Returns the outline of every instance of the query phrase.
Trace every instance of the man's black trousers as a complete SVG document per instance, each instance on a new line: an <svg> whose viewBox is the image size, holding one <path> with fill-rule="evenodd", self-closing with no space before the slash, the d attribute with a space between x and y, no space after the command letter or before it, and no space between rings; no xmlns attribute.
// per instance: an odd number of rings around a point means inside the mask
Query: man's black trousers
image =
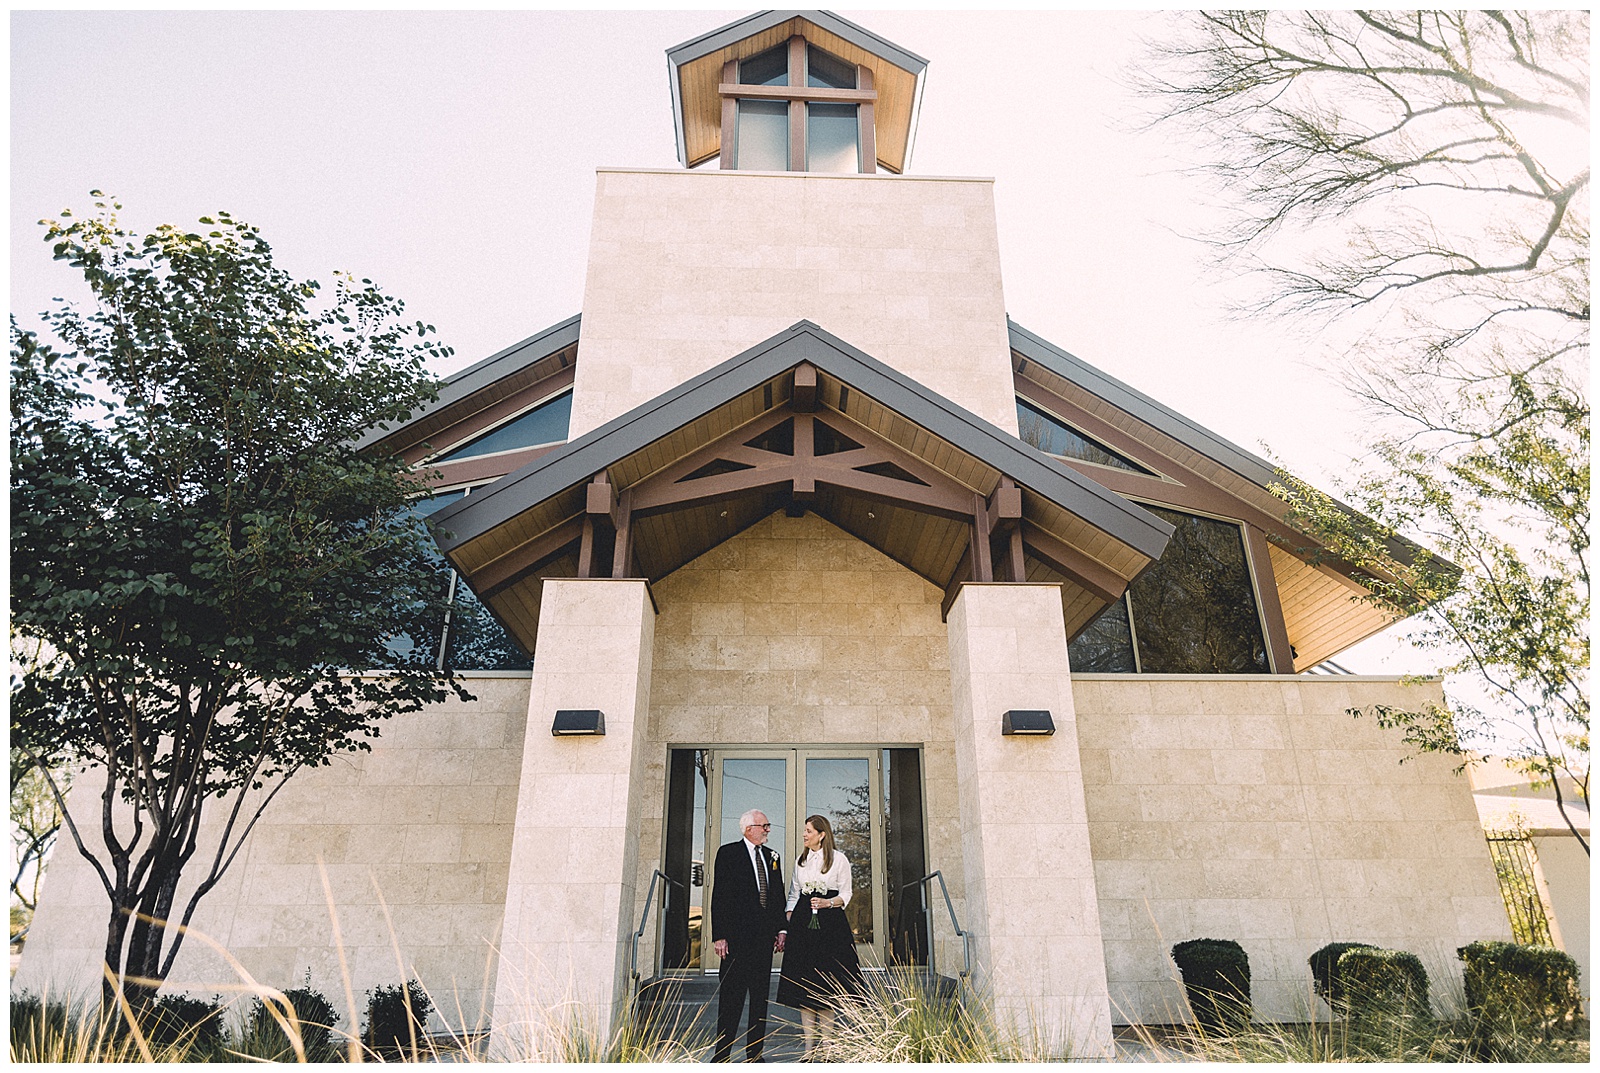
<svg viewBox="0 0 1600 1073"><path fill-rule="evenodd" d="M749 1018L745 1044L746 1061L759 1059L762 1053L774 950L770 939L750 946L730 947L730 956L721 962L719 973L718 1016L718 1036L713 1061L730 1062L734 1040L747 997L749 1004Z"/></svg>

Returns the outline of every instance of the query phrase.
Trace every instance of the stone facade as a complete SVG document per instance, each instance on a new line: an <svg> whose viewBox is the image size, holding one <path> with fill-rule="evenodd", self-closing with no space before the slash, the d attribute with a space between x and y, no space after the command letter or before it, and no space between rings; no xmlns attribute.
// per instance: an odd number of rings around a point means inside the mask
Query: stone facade
<svg viewBox="0 0 1600 1073"><path fill-rule="evenodd" d="M571 425L573 439L804 319L820 326L1013 435L1018 432L991 180L848 175L601 169L598 178Z"/></svg>
<svg viewBox="0 0 1600 1073"><path fill-rule="evenodd" d="M1103 950L1103 966L1077 965L1090 978L1103 972L1112 1023L1181 1021L1187 1015L1168 948L1186 937L1237 938L1250 955L1258 1016L1298 1020L1313 1011L1306 957L1325 942L1350 938L1414 951L1436 981L1435 1008L1448 1013L1460 992L1456 945L1509 934L1468 787L1446 758L1412 759L1393 733L1344 714L1347 707L1437 698L1439 686L1347 677L1198 677L1077 675L1068 681L1060 654L1032 653L1025 668L1057 682L1056 699L1029 697L1056 712L1055 739L1000 741L996 705L1025 706L967 690L969 714L956 718L951 671L1015 676L989 655L955 666L971 596L1038 592L1038 586L969 586L944 624L934 586L811 514L796 520L777 513L654 585L654 636L645 641L650 604L640 602L629 631L589 624L612 639L588 645L569 623L575 658L594 655L619 684L603 701L591 670L561 672L569 692L531 694L528 676L471 676L476 698L389 721L372 750L297 776L273 804L225 881L204 901L194 924L264 984L292 986L306 970L342 1011L344 983L318 862L326 868L353 994L415 974L430 988L440 1012L435 1027L485 1028L497 988L530 997L527 969L496 966L518 819L528 824L518 904L538 909L510 923L522 948L588 920L596 987L622 988L627 944L662 847L668 745L891 744L921 746L930 869L943 870L963 924L979 934L979 972L1007 969L991 943L1023 918L1060 916L1069 902L1063 875L1010 876L1039 866L999 860L1023 832L1059 873L1070 861L1074 830L1002 831L1005 815L1033 806L1070 818L1078 764L1096 897L1073 932L1029 939L1040 951ZM47 873L43 901L13 989L87 992L95 987L106 912L95 874L65 843ZM202 941L188 941L170 987L206 994L236 988L239 975ZM603 707L608 720L605 739L552 740L551 707ZM984 756L1016 759L1043 746L1059 752L1020 789L986 774ZM581 793L580 752L597 745L613 749L604 804ZM614 649L632 636L632 678L645 682L647 717L635 751L628 732L627 660ZM74 793L74 815L93 817L95 788L86 776ZM641 582L552 582L549 591L587 586L644 593ZM944 970L960 964L959 945L941 945ZM566 880L598 894L579 898L555 891ZM961 749L983 784L968 793ZM1008 882L1039 905L997 895ZM541 949L539 964L553 966L563 952ZM655 949L647 942L639 961L649 972ZM1079 748L1067 751L1069 719Z"/></svg>
<svg viewBox="0 0 1600 1073"><path fill-rule="evenodd" d="M510 863L529 690L527 673L466 676L474 701L454 700L385 722L371 752L350 754L295 776L269 807L233 866L201 903L168 989L206 995L238 992L241 975L204 940L211 939L260 983L280 988L298 985L307 971L351 1027L344 1000L346 971L356 1005L364 1010L364 991L415 975L431 990L441 1023L470 1028L485 1025ZM95 872L63 837L46 874L43 897L12 990L77 996L97 992L107 923L106 895ZM81 775L71 794L71 809L90 840L99 838L98 785L92 772ZM222 817L213 803L207 825L212 837ZM330 896L338 922L338 943L330 914ZM190 890L199 866L190 867Z"/></svg>
<svg viewBox="0 0 1600 1073"><path fill-rule="evenodd" d="M613 1015L616 998L626 993L625 935L633 902L642 786L633 774L642 768L650 688L655 611L643 580L547 580L542 601L540 658L533 671L494 1004L495 1053L537 1054L543 1032L569 1026L571 1019L604 1030ZM553 737L551 726L554 712L563 709L599 709L606 720L602 736Z"/></svg>
<svg viewBox="0 0 1600 1073"><path fill-rule="evenodd" d="M970 865L964 890L977 949L977 983L989 997L1001 1025L1023 1037L1045 1042L1054 1053L1111 1058L1113 1051L1109 1010L1073 698L1059 590L1050 584L979 584L965 586L949 610L949 629L963 857ZM1046 737L1003 737L999 713L1013 710L1051 711L1056 732Z"/></svg>
<svg viewBox="0 0 1600 1073"><path fill-rule="evenodd" d="M1441 698L1438 682L1409 686L1388 678L1143 676L1082 675L1073 684L1113 1014L1118 1022L1169 1023L1188 1019L1169 947L1199 937L1235 939L1251 958L1253 1004L1259 1018L1294 1021L1328 1012L1312 995L1307 957L1330 940L1361 941L1416 953L1431 975L1435 1011L1448 1014L1459 1003L1461 968L1454 949L1474 939L1509 938L1509 927L1470 792L1449 757L1424 756L1401 762L1410 752L1395 733L1345 711L1373 704L1414 705Z"/></svg>
<svg viewBox="0 0 1600 1073"><path fill-rule="evenodd" d="M657 620L640 844L654 853L640 852L635 923L664 838L665 766L668 745L746 744L895 744L921 747L930 870L943 869L961 912L962 862L948 655L939 590L879 552L814 515L792 520L779 512L708 552L654 586L660 613ZM654 936L647 936L640 964L653 964Z"/></svg>

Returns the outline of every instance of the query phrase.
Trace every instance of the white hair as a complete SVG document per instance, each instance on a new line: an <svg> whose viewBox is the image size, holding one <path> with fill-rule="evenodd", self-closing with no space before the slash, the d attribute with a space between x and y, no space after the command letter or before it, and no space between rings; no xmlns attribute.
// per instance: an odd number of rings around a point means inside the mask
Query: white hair
<svg viewBox="0 0 1600 1073"><path fill-rule="evenodd" d="M744 812L741 816L739 822L741 831L755 823L755 817L760 816L765 817L765 813L758 809L751 809Z"/></svg>

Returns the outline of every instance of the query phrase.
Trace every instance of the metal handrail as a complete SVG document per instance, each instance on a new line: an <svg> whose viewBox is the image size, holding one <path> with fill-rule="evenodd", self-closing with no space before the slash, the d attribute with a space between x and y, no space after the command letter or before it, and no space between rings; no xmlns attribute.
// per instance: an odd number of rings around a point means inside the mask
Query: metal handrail
<svg viewBox="0 0 1600 1073"><path fill-rule="evenodd" d="M955 934L962 939L964 966L960 974L961 980L971 976L971 958L970 949L971 933L962 929L959 924L948 889L940 871L936 870L920 879L904 885L902 889L902 894L909 889L922 886L934 879L938 880ZM929 943L929 968L931 973L937 974L937 945L933 940L930 926Z"/></svg>
<svg viewBox="0 0 1600 1073"><path fill-rule="evenodd" d="M637 962L639 942L646 928L650 912L653 905L657 879L663 880L667 884L683 889L687 895L687 888L680 882L666 875L659 869L654 869L647 892L646 902L639 926L631 937L630 968L632 989L637 994L640 978Z"/></svg>

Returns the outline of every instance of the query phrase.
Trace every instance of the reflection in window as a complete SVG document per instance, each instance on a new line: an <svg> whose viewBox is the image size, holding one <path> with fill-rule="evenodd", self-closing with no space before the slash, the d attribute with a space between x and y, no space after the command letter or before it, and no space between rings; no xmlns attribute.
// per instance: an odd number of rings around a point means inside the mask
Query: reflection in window
<svg viewBox="0 0 1600 1073"><path fill-rule="evenodd" d="M1068 647L1071 668L1082 672L1204 674L1269 673L1270 667L1239 526L1149 505L1148 510L1177 527L1163 555L1130 585L1126 599L1112 605Z"/></svg>
<svg viewBox="0 0 1600 1073"><path fill-rule="evenodd" d="M739 83L746 85L786 85L788 81L788 45L785 43L742 61L739 65Z"/></svg>
<svg viewBox="0 0 1600 1073"><path fill-rule="evenodd" d="M814 88L857 89L857 74L855 66L840 58L813 46L807 46L807 85Z"/></svg>
<svg viewBox="0 0 1600 1073"><path fill-rule="evenodd" d="M744 170L783 171L789 168L789 129L788 118L789 106L786 101L752 100L742 99L738 102L737 157L737 169Z"/></svg>
<svg viewBox="0 0 1600 1073"><path fill-rule="evenodd" d="M533 446L562 442L568 438L573 393L569 390L539 405L515 419L439 457L434 461L445 462Z"/></svg>
<svg viewBox="0 0 1600 1073"><path fill-rule="evenodd" d="M1109 466L1151 476L1156 475L1130 459L1067 425L1062 421L1019 397L1016 401L1019 427L1019 438L1024 442L1048 454Z"/></svg>
<svg viewBox="0 0 1600 1073"><path fill-rule="evenodd" d="M456 670L522 670L531 668L533 662L496 620L473 592L455 574L446 637L446 666Z"/></svg>
<svg viewBox="0 0 1600 1073"><path fill-rule="evenodd" d="M431 550L438 572L437 600L415 608L414 625L403 634L390 639L386 644L397 666L431 666L441 670L447 666L455 670L502 670L531 668L532 660L499 624L435 548ZM419 521L464 497L469 490L457 489L414 502L411 513Z"/></svg>
<svg viewBox="0 0 1600 1073"><path fill-rule="evenodd" d="M807 105L807 170L813 172L852 173L860 171L857 104L849 104L812 102Z"/></svg>
<svg viewBox="0 0 1600 1073"><path fill-rule="evenodd" d="M1112 604L1081 633L1069 646L1069 666L1074 672L1095 673L1135 673L1138 669L1135 661L1125 597Z"/></svg>

